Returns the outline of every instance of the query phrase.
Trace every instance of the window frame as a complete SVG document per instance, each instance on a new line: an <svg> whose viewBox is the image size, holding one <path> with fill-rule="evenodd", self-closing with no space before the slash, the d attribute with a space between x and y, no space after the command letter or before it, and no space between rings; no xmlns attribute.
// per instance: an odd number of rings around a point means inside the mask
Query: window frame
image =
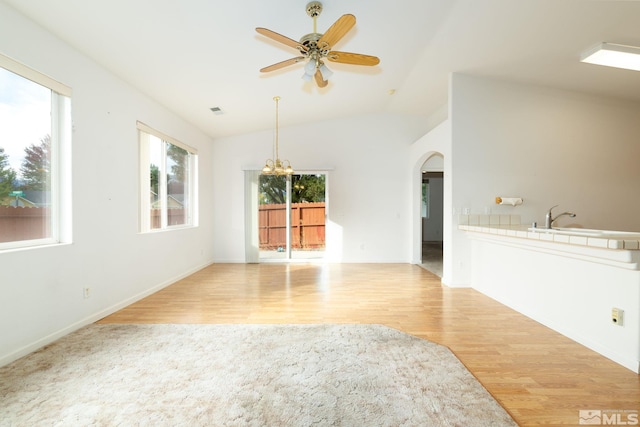
<svg viewBox="0 0 640 427"><path fill-rule="evenodd" d="M138 136L139 154L139 219L138 229L139 233L153 233L171 230L198 227L198 185L197 180L198 150L173 138L139 121L136 123ZM168 215L167 210L167 188L166 171L161 168L158 179L159 197L161 213L161 223L159 228L151 228L150 212L152 203L149 196L151 192L150 178L150 147L149 138L144 134L156 137L163 142L171 144L188 152L188 169L186 191L184 195L184 205L186 210L185 224L167 225L167 219ZM165 161L164 169L166 169L166 145L163 143L162 154Z"/></svg>
<svg viewBox="0 0 640 427"><path fill-rule="evenodd" d="M51 94L50 171L50 208L50 235L45 238L4 242L0 242L0 252L14 249L35 248L71 242L72 235L71 208L71 135L72 131L71 104L72 91L70 87L20 62L0 53L0 67L14 74L50 90Z"/></svg>

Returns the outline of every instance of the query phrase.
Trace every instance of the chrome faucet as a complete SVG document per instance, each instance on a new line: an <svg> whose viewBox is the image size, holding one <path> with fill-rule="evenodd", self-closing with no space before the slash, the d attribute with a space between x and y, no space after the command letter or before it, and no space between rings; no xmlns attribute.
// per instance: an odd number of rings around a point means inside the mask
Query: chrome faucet
<svg viewBox="0 0 640 427"><path fill-rule="evenodd" d="M560 214L555 217L552 216L552 209L560 205L555 205L549 209L545 216L545 228L550 229L552 228L552 223L560 217L565 215L573 218L577 215L576 214L572 212L564 212Z"/></svg>

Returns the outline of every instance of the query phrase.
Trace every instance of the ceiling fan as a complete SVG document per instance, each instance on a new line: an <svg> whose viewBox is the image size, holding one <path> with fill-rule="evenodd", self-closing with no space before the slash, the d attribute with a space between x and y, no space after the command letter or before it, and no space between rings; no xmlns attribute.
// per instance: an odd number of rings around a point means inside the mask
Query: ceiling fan
<svg viewBox="0 0 640 427"><path fill-rule="evenodd" d="M324 59L333 62L355 65L375 66L380 62L379 58L374 56L332 50L334 45L355 25L356 19L354 15L350 14L343 15L323 34L316 32L316 19L322 11L322 4L316 0L307 4L306 9L307 14L313 18L313 33L305 35L298 42L292 39L265 28L259 27L255 30L260 34L298 50L301 55L263 68L259 72L268 72L276 70L304 61L308 61L304 68L305 72L302 78L307 81L314 79L318 87L326 87L332 73L324 63Z"/></svg>

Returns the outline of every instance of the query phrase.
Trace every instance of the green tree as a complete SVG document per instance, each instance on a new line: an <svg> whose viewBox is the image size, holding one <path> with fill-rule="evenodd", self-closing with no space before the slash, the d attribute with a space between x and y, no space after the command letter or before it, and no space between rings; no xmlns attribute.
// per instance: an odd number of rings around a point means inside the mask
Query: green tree
<svg viewBox="0 0 640 427"><path fill-rule="evenodd" d="M294 175L291 177L292 203L321 202L325 202L325 175L321 174L319 175ZM286 203L286 176L265 175L261 175L259 180L260 200L260 204L281 204Z"/></svg>
<svg viewBox="0 0 640 427"><path fill-rule="evenodd" d="M151 164L150 167L150 185L151 191L155 193L156 194L158 194L159 178L159 168L156 164Z"/></svg>
<svg viewBox="0 0 640 427"><path fill-rule="evenodd" d="M48 184L50 176L50 162L51 158L50 147L51 140L50 135L47 135L40 140L40 145L32 144L25 148L25 157L20 168L24 184L24 189L29 190L33 190L46 191L48 188Z"/></svg>
<svg viewBox="0 0 640 427"><path fill-rule="evenodd" d="M325 174L320 175L296 175L292 176L292 202L297 203L306 202L310 203L317 202L325 202Z"/></svg>
<svg viewBox="0 0 640 427"><path fill-rule="evenodd" d="M11 191L15 188L16 172L10 167L8 159L8 154L6 154L4 148L0 147L0 202L8 196Z"/></svg>
<svg viewBox="0 0 640 427"><path fill-rule="evenodd" d="M266 175L261 175L259 179L260 200L260 204L282 204L286 203L286 176Z"/></svg>
<svg viewBox="0 0 640 427"><path fill-rule="evenodd" d="M176 181L181 182L185 182L185 175L187 170L188 158L189 152L184 149L170 143L167 143L167 156L174 162L171 166L171 170L172 178Z"/></svg>

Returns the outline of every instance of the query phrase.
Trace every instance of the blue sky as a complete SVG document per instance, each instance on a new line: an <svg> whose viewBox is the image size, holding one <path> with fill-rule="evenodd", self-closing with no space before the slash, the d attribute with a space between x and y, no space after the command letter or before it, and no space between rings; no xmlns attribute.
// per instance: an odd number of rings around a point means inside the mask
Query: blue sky
<svg viewBox="0 0 640 427"><path fill-rule="evenodd" d="M9 163L19 176L20 167L24 156L24 148L34 143L38 145L43 137L51 132L51 90L6 70L0 67L0 145L9 156Z"/></svg>

